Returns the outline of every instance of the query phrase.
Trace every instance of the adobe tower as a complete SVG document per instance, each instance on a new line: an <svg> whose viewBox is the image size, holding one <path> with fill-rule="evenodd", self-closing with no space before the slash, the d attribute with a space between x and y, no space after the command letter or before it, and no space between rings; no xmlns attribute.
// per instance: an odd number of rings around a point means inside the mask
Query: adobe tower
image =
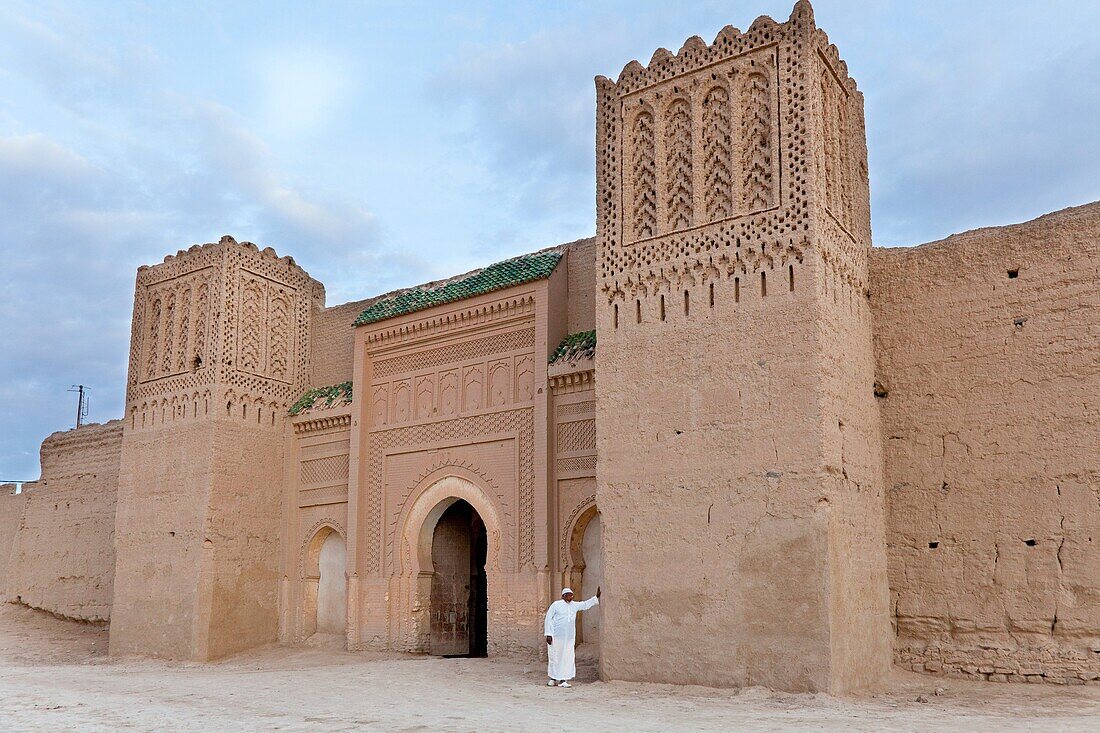
<svg viewBox="0 0 1100 733"><path fill-rule="evenodd" d="M116 563L109 646L112 654L136 654L205 661L277 639L284 431L288 408L309 386L310 318L324 302L324 288L289 258L225 236L219 243L191 247L153 267L141 267L137 276L115 527Z"/></svg>
<svg viewBox="0 0 1100 733"><path fill-rule="evenodd" d="M631 61L616 82L597 77L597 187L600 301L597 310L599 339L597 499L604 522L605 583L601 670L605 678L839 692L872 682L889 668L891 641L885 554L882 466L867 283L870 220L862 96L804 0L784 25L762 16L745 33L727 26L710 46L693 36L676 55L660 48L646 67Z"/></svg>

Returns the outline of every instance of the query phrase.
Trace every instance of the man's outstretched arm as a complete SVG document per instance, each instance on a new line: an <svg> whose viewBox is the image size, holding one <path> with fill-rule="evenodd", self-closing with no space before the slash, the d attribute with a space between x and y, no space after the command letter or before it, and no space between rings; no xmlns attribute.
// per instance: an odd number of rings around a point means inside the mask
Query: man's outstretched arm
<svg viewBox="0 0 1100 733"><path fill-rule="evenodd" d="M578 610L586 610L591 608L599 603L600 592L600 588L598 586L595 596L585 601L579 603L580 609Z"/></svg>

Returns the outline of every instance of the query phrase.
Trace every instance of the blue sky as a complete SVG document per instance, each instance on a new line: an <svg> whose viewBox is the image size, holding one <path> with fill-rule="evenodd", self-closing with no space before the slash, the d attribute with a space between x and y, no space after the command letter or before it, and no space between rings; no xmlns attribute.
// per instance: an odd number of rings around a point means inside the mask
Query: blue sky
<svg viewBox="0 0 1100 733"><path fill-rule="evenodd" d="M39 441L52 431L72 427L75 397L65 391L78 381L92 387L91 420L121 416L135 269L182 248L230 234L291 255L327 286L330 305L444 275L594 232L594 74L615 76L631 58L646 62L659 45L675 51L693 33L710 41L726 23L745 28L761 13L785 20L793 1L649 2L31 2L0 1L0 480L37 478ZM875 244L915 244L969 228L1020 221L1056 209L1100 199L1100 40L1100 2L853 2L818 0L814 9L866 94Z"/></svg>

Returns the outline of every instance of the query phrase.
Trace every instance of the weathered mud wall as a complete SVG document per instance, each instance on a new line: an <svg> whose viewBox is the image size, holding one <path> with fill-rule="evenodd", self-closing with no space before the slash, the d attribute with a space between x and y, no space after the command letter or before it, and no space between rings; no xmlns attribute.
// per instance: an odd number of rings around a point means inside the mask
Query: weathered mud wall
<svg viewBox="0 0 1100 733"><path fill-rule="evenodd" d="M313 386L323 386L339 384L353 380L353 356L354 334L353 323L360 313L377 298L371 298L364 300L351 302L315 311L312 320L312 329L311 382Z"/></svg>
<svg viewBox="0 0 1100 733"><path fill-rule="evenodd" d="M279 540L281 517L283 419L260 421L233 408L231 417L199 416L126 432L118 522L118 584L120 596L130 599L115 617L111 631L111 654L143 654L162 657L212 659L276 640L278 629L277 609Z"/></svg>
<svg viewBox="0 0 1100 733"><path fill-rule="evenodd" d="M208 626L207 653L209 658L216 658L278 640L279 542L282 518L283 446L283 421L281 417L276 424L259 426L247 420L217 420L212 462L215 469L206 517L203 547L203 588L210 598L202 600L202 612Z"/></svg>
<svg viewBox="0 0 1100 733"><path fill-rule="evenodd" d="M787 689L828 689L830 645L826 580L828 514L816 498L822 494L819 383L814 365L816 336L809 289L763 296L758 287L741 286L737 303L731 287L716 292L715 306L697 309L688 319L677 306L662 321L651 299L637 324L633 313L616 328L601 317L597 389L598 505L602 517L605 572L601 636L603 673L611 679L658 679L716 686L771 685ZM651 659L652 649L674 650L675 667L662 674ZM774 338L774 323L785 323L783 339ZM645 398L636 386L639 373L645 375Z"/></svg>
<svg viewBox="0 0 1100 733"><path fill-rule="evenodd" d="M213 429L208 421L192 419L186 424L173 424L169 433L162 419L158 426L153 419L147 428L127 430L122 453L117 524L116 591L121 602L111 622L110 650L113 655L126 654L188 658L194 653L195 628L199 625L198 608L199 575L204 557L204 521L212 470L211 461L198 461L193 456L210 455Z"/></svg>
<svg viewBox="0 0 1100 733"><path fill-rule="evenodd" d="M597 275L596 240L593 236L566 245L567 251L568 274L567 333L575 333L595 329L595 304Z"/></svg>
<svg viewBox="0 0 1100 733"><path fill-rule="evenodd" d="M891 657L890 616L885 548L883 468L879 414L873 393L874 367L870 310L861 288L854 288L830 269L821 280L819 323L822 342L820 397L825 424L820 427L824 445L824 464L820 479L824 488L819 504L828 517L829 555L828 571L831 651L836 691L870 685L888 672Z"/></svg>
<svg viewBox="0 0 1100 733"><path fill-rule="evenodd" d="M1055 213L1025 224L970 232L916 248L875 250L871 261L877 368L885 447L890 583L897 628L896 660L915 669L952 672L998 680L1076 682L1100 676L1100 350L1100 204Z"/></svg>
<svg viewBox="0 0 1100 733"><path fill-rule="evenodd" d="M0 601L5 599L6 580L16 534L21 523L27 496L26 492L18 494L14 494L15 484L2 484L0 488Z"/></svg>
<svg viewBox="0 0 1100 733"><path fill-rule="evenodd" d="M12 545L5 594L7 599L71 618L101 621L109 619L111 614L115 557L113 541L122 429L121 420L100 425L96 424L52 435L43 442L41 449L42 478L26 492L22 519Z"/></svg>

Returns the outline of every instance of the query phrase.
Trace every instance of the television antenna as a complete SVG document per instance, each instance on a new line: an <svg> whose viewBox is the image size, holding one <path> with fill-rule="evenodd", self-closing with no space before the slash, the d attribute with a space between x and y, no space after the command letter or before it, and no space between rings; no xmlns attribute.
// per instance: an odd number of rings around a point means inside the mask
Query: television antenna
<svg viewBox="0 0 1100 733"><path fill-rule="evenodd" d="M89 395L90 389L82 385L73 385L67 392L78 392L78 403L76 417L76 428L80 428L88 414L90 400Z"/></svg>

